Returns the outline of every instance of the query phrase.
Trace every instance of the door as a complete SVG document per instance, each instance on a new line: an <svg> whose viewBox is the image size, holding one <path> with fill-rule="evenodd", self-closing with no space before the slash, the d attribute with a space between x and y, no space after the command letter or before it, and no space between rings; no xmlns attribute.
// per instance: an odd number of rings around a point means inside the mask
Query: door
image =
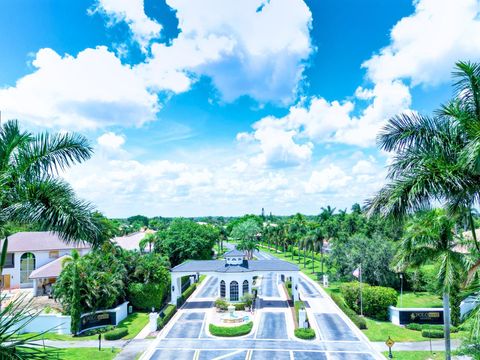
<svg viewBox="0 0 480 360"><path fill-rule="evenodd" d="M2 285L3 289L10 289L10 276L12 275L8 274L7 274L2 276Z"/></svg>

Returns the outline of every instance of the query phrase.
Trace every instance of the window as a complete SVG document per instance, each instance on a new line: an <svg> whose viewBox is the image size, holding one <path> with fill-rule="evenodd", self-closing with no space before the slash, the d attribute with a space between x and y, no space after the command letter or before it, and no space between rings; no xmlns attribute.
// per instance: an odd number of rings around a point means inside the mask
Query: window
<svg viewBox="0 0 480 360"><path fill-rule="evenodd" d="M35 256L31 253L25 253L21 256L20 263L20 283L23 284L29 284L33 282L29 279L29 277L31 273L35 268Z"/></svg>
<svg viewBox="0 0 480 360"><path fill-rule="evenodd" d="M244 280L243 284L242 293L244 295L249 292L249 285L248 280Z"/></svg>
<svg viewBox="0 0 480 360"><path fill-rule="evenodd" d="M226 289L225 282L223 279L220 283L220 297L225 298L226 296Z"/></svg>
<svg viewBox="0 0 480 360"><path fill-rule="evenodd" d="M51 258L55 259L59 257L59 251L57 250L51 250L53 251L49 251L49 258Z"/></svg>
<svg viewBox="0 0 480 360"><path fill-rule="evenodd" d="M6 260L4 266L4 268L14 268L14 253L7 253Z"/></svg>
<svg viewBox="0 0 480 360"><path fill-rule="evenodd" d="M230 284L230 301L238 301L239 299L239 289L238 282L236 281L232 281Z"/></svg>

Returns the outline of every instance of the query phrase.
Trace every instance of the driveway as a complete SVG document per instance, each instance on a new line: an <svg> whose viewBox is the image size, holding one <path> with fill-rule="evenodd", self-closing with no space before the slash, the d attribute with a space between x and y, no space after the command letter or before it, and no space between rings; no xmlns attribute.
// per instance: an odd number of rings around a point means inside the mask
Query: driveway
<svg viewBox="0 0 480 360"><path fill-rule="evenodd" d="M213 306L211 299L207 301L219 286L215 279L206 279L160 334L141 359L186 360L228 359L233 360L327 360L347 359L358 360L370 360L383 358L372 346L365 337L338 308L319 286L306 277L302 277L299 286L301 298L308 303L307 314L318 336L316 340L306 341L295 338L293 334L293 322L290 309L286 305L284 290L279 287L277 274L266 274L262 280L262 297L261 306L256 311L257 321L250 335L237 338L219 338L208 335L205 328L209 312ZM275 259L272 255L257 251L255 255L258 259Z"/></svg>

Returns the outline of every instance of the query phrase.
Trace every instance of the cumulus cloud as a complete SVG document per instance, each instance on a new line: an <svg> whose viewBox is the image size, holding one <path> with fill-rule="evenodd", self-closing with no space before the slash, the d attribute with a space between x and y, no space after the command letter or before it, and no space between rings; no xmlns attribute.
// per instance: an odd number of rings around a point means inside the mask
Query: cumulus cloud
<svg viewBox="0 0 480 360"><path fill-rule="evenodd" d="M53 126L71 129L89 128L93 129L112 125L139 126L154 119L159 108L157 95L150 93L145 83L128 65L123 65L117 57L105 47L101 46L96 48L83 50L75 57L67 54L62 56L51 49L45 48L38 51L32 63L35 69L32 73L20 78L15 85L0 90L0 106L7 118L16 118L30 122L38 126L52 127Z"/></svg>
<svg viewBox="0 0 480 360"><path fill-rule="evenodd" d="M143 51L146 51L149 44L152 39L159 37L162 27L158 22L146 16L144 9L144 0L97 0L97 2L93 8L89 11L90 15L96 12L103 12L110 20L109 26L122 21L124 21L129 26L134 38L140 45Z"/></svg>
<svg viewBox="0 0 480 360"><path fill-rule="evenodd" d="M203 0L199 1L177 0L167 0L167 4L174 10L179 22L180 34L168 44L153 42L150 55L145 64L139 65L139 71L152 87L159 90L169 89L177 93L187 91L200 76L209 76L225 101L231 101L243 95L248 95L261 102L270 101L288 103L294 98L305 66L305 62L313 50L309 35L312 19L311 12L303 0L266 1L262 0ZM109 17L115 21L125 20L137 38L152 38L150 31L153 26L143 12L143 2L139 0L131 2L127 1L99 0L98 7ZM146 22L148 26L135 26Z"/></svg>

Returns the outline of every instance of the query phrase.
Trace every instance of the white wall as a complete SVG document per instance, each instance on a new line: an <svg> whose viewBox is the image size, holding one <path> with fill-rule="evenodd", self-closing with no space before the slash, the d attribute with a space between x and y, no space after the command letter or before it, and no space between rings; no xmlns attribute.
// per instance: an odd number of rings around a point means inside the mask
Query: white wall
<svg viewBox="0 0 480 360"><path fill-rule="evenodd" d="M60 334L71 334L70 330L71 322L71 317L59 314L40 314L23 328L18 333L35 332L42 332L47 331ZM122 304L111 310L106 310L98 311L96 312L112 311L116 312L116 325L123 320L128 316L128 301Z"/></svg>

